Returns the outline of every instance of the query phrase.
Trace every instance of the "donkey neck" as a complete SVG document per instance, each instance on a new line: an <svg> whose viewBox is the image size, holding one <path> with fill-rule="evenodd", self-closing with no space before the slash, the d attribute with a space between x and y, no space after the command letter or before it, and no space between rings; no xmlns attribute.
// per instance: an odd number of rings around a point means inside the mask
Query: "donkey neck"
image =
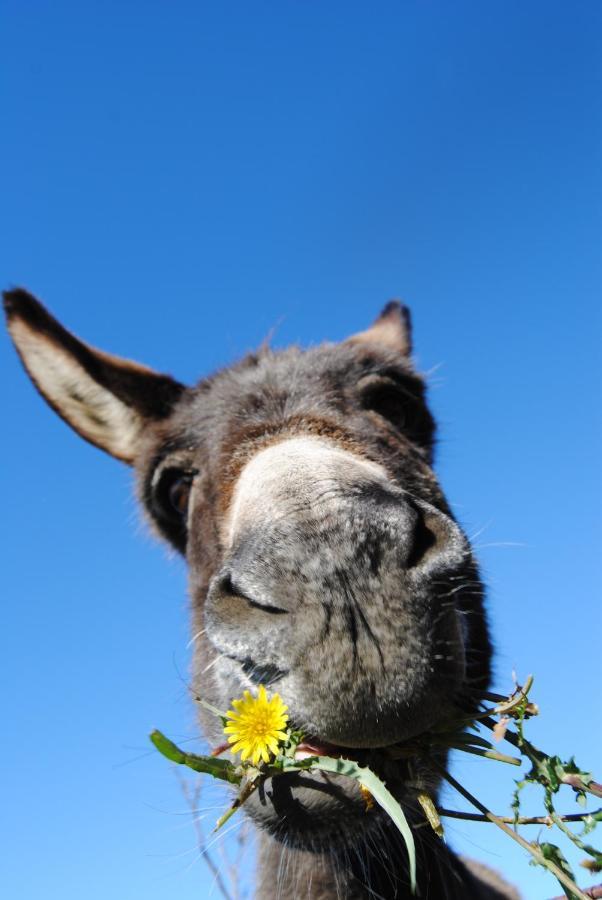
<svg viewBox="0 0 602 900"><path fill-rule="evenodd" d="M396 834L385 828L374 839L371 847L364 847L341 853L319 853L288 847L262 832L259 837L259 852L256 900L279 900L283 898L299 898L305 900L412 900L407 869L407 854ZM425 900L500 900L505 895L475 879L459 858L434 836L423 834L417 844L418 889L417 896Z"/></svg>

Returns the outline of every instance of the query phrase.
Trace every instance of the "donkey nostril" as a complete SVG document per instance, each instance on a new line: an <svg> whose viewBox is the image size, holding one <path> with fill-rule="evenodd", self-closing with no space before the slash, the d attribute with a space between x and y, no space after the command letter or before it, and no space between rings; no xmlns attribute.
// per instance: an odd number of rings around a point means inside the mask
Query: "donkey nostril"
<svg viewBox="0 0 602 900"><path fill-rule="evenodd" d="M225 574L219 582L219 587L222 593L229 596L245 597L244 593L234 585L230 574Z"/></svg>
<svg viewBox="0 0 602 900"><path fill-rule="evenodd" d="M429 529L422 515L419 515L416 526L414 530L412 546L406 564L407 568L411 568L416 566L421 562L428 552L437 543L437 537L433 530Z"/></svg>
<svg viewBox="0 0 602 900"><path fill-rule="evenodd" d="M219 583L219 588L222 595L243 600L250 606L274 614L283 614L289 611L277 606L269 602L262 602L251 595L234 582L230 573L222 577Z"/></svg>

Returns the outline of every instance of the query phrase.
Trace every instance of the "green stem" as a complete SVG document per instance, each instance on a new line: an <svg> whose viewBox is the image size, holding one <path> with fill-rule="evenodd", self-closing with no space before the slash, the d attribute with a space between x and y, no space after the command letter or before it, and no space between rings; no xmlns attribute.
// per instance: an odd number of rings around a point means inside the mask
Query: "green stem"
<svg viewBox="0 0 602 900"><path fill-rule="evenodd" d="M490 821L502 830L529 852L538 863L552 872L559 882L569 889L580 900L588 900L587 896L575 884L553 861L546 859L538 848L513 830L472 795L443 768L433 760L432 765L439 773L452 786L474 806Z"/></svg>
<svg viewBox="0 0 602 900"><path fill-rule="evenodd" d="M592 846L582 841L580 837L572 832L564 823L563 817L559 816L553 808L549 814L552 819L557 826L578 848L594 858L598 864L602 864L602 854Z"/></svg>
<svg viewBox="0 0 602 900"><path fill-rule="evenodd" d="M550 826L552 817L550 814L546 816L520 817L516 820L514 817L496 816L499 820L505 823L513 825L539 825ZM439 816L478 822L491 822L491 820L483 814L463 812L444 808L438 808ZM562 822L582 822L588 817L589 813L577 813L559 816L561 815L556 814ZM590 814L595 816L602 809Z"/></svg>
<svg viewBox="0 0 602 900"><path fill-rule="evenodd" d="M528 741L512 731L507 731L504 739L514 746L529 759L538 770L541 763L545 761L548 757L541 751ZM602 799L602 784L593 781L586 785L577 775L573 775L569 773L562 779L562 783L566 784L572 787L576 790L585 792ZM485 718L481 720L484 725L492 730L496 724L495 720L489 718Z"/></svg>
<svg viewBox="0 0 602 900"><path fill-rule="evenodd" d="M471 746L464 744L454 745L456 744L449 744L449 748L499 761L516 766L521 766L521 759L503 754L493 750L484 750L480 748Z"/></svg>
<svg viewBox="0 0 602 900"><path fill-rule="evenodd" d="M247 782L242 788L239 794L235 800L225 813L218 819L214 828L214 833L220 829L243 804L257 788L259 779L255 779Z"/></svg>

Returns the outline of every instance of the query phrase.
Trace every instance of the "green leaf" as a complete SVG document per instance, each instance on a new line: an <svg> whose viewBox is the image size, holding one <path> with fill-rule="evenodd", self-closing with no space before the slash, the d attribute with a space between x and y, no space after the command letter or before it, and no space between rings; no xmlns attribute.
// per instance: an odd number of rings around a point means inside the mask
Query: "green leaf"
<svg viewBox="0 0 602 900"><path fill-rule="evenodd" d="M343 775L353 778L365 786L374 798L390 817L400 832L407 848L409 860L409 870L412 894L416 893L416 853L413 835L401 806L374 772L368 768L359 766L355 761L338 758L334 758L319 756L306 761L312 763L311 768L316 768L329 773Z"/></svg>
<svg viewBox="0 0 602 900"><path fill-rule="evenodd" d="M218 831L246 801L257 788L262 774L258 772L256 776L248 780L242 788L238 796L226 811L217 821L214 829L214 833Z"/></svg>
<svg viewBox="0 0 602 900"><path fill-rule="evenodd" d="M574 882L575 877L569 864L559 847L550 843L542 843L538 845L545 859L552 861ZM578 900L577 895L565 886L562 885L564 892L569 900Z"/></svg>
<svg viewBox="0 0 602 900"><path fill-rule="evenodd" d="M561 761L558 756L551 756L541 761L539 765L540 772L543 777L548 783L550 788L554 793L558 791L563 773Z"/></svg>
<svg viewBox="0 0 602 900"><path fill-rule="evenodd" d="M577 775L586 787L588 786L593 779L593 774L580 769L576 763L574 757L571 757L567 762L563 764L563 774Z"/></svg>
<svg viewBox="0 0 602 900"><path fill-rule="evenodd" d="M586 835L590 833L595 829L598 822L602 822L602 809L584 816L583 821L584 825L583 834Z"/></svg>
<svg viewBox="0 0 602 900"><path fill-rule="evenodd" d="M189 767L195 771L211 775L215 778L239 785L243 777L236 772L236 768L228 760L210 756L202 756L184 752L175 744L159 731L155 730L150 734L150 739L159 752L172 762Z"/></svg>

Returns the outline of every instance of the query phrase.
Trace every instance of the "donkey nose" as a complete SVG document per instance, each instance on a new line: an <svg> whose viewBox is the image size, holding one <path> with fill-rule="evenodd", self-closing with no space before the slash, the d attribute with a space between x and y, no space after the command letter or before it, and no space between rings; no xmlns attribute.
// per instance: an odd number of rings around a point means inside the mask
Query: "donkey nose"
<svg viewBox="0 0 602 900"><path fill-rule="evenodd" d="M287 614L288 610L278 605L260 588L254 583L253 585L247 584L243 581L243 573L239 573L236 568L230 567L221 572L211 583L207 599L210 604L218 602L225 612L229 610L238 617L244 616L246 612L254 610L273 615Z"/></svg>
<svg viewBox="0 0 602 900"><path fill-rule="evenodd" d="M456 565L463 557L466 547L462 532L450 516L423 501L411 498L403 491L372 485L361 497L362 514L358 531L362 536L374 534L374 546L387 544L390 540L395 543L397 550L396 559L400 572L418 576L430 575L433 570Z"/></svg>
<svg viewBox="0 0 602 900"><path fill-rule="evenodd" d="M271 593L268 579L250 575L247 568L231 562L211 580L205 603L206 634L222 655L236 662L251 681L267 685L279 679L288 671L290 663L283 638L290 630L290 610L283 605L285 592Z"/></svg>
<svg viewBox="0 0 602 900"><path fill-rule="evenodd" d="M417 567L422 562L437 543L437 536L433 530L427 526L425 519L423 515L418 515L415 521L408 548L406 563L406 568L411 569Z"/></svg>
<svg viewBox="0 0 602 900"><path fill-rule="evenodd" d="M407 574L431 579L435 574L453 571L465 561L468 545L463 532L451 516L427 504L419 503L419 514L414 527L411 543L406 562Z"/></svg>

